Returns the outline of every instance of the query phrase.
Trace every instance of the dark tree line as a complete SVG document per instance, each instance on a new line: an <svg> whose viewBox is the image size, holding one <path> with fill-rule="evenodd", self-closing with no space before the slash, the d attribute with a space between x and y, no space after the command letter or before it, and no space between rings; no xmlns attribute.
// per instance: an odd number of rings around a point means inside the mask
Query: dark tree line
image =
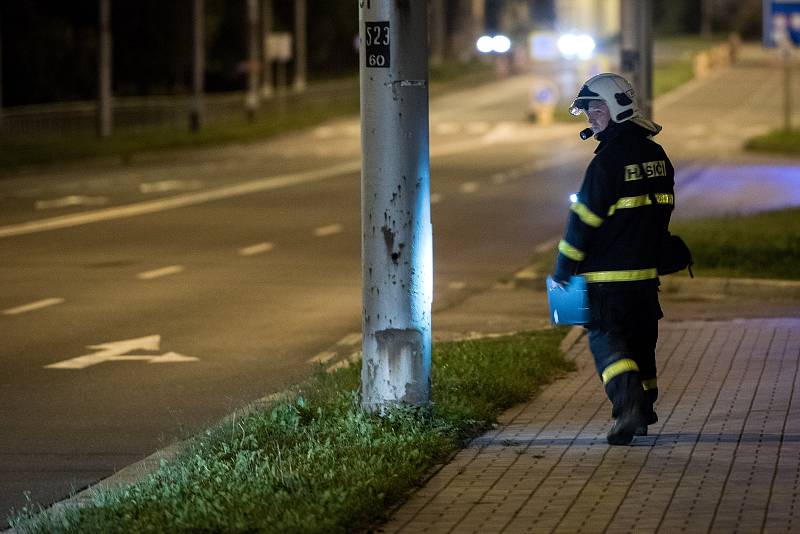
<svg viewBox="0 0 800 534"><path fill-rule="evenodd" d="M97 0L0 0L0 19L2 40L3 104L7 106L97 98L97 39L98 9ZM113 63L113 86L115 96L170 94L183 94L191 91L192 45L192 0L112 0ZM246 0L206 0L206 87L209 92L239 90L246 86L246 74L242 67L247 55ZM308 45L309 76L313 78L357 72L357 56L352 46L357 31L357 3L353 0L309 0ZM292 31L293 0L273 0L275 31Z"/></svg>

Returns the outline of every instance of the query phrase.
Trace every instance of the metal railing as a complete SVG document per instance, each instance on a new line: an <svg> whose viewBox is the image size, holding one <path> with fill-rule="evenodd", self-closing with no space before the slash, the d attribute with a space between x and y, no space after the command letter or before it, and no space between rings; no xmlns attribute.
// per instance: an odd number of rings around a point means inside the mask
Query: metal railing
<svg viewBox="0 0 800 534"><path fill-rule="evenodd" d="M96 129L97 102L93 101L75 101L49 104L11 107L2 110L2 123L0 135L11 136L31 136L91 133ZM188 128L192 99L191 95L178 95L174 96L124 97L114 98L112 106L114 131L159 128ZM310 104L347 102L358 98L359 86L357 77L312 83L302 92L295 92L290 89L278 90L272 98L262 100L258 115L267 115ZM246 116L246 92L236 92L207 94L204 98L205 119L209 124L241 119Z"/></svg>

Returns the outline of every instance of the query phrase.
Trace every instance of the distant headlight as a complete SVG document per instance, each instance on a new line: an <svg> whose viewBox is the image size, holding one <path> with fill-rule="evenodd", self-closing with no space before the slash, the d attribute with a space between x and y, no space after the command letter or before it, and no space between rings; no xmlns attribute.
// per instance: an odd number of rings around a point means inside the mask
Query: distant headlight
<svg viewBox="0 0 800 534"><path fill-rule="evenodd" d="M503 54L507 53L511 47L511 42L509 38L503 35L490 36L484 35L477 40L476 46L479 52L486 54L494 52L494 53Z"/></svg>
<svg viewBox="0 0 800 534"><path fill-rule="evenodd" d="M569 59L583 59L581 60L590 59L596 46L594 39L591 36L584 34L567 33L562 35L557 42L557 47L564 58Z"/></svg>

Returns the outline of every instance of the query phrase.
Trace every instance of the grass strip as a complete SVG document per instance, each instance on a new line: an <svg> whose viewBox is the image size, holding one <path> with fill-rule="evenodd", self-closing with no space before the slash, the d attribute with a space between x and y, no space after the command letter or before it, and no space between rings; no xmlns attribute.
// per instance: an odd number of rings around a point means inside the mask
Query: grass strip
<svg viewBox="0 0 800 534"><path fill-rule="evenodd" d="M696 263L693 269L696 275L705 276L766 278L800 280L800 207L746 215L734 215L686 220L672 223L671 231L681 236L689 245Z"/></svg>
<svg viewBox="0 0 800 534"><path fill-rule="evenodd" d="M193 440L187 450L174 461L164 462L154 474L124 489L98 491L85 507L69 507L61 512L42 511L31 505L11 520L18 532L45 533L112 533L193 531L224 532L348 532L368 528L385 518L388 509L404 500L410 489L419 484L434 465L443 461L468 440L489 428L504 409L526 400L544 384L573 368L557 349L566 329L551 329L496 338L436 344L433 349L432 402L430 409L394 408L381 417L362 411L358 401L359 365L330 374L321 372L289 399L253 411L237 419L230 419Z"/></svg>
<svg viewBox="0 0 800 534"><path fill-rule="evenodd" d="M671 222L670 231L681 236L690 248L695 262L693 269L695 276L758 278L800 280L800 207L745 215L729 215L707 218L689 219ZM539 254L533 259L534 269L539 273L548 273L552 271L558 248L554 247L550 252Z"/></svg>
<svg viewBox="0 0 800 534"><path fill-rule="evenodd" d="M793 129L789 130L783 129L775 130L763 135L754 137L745 142L745 149L753 151L766 153L792 155L800 155L800 129Z"/></svg>
<svg viewBox="0 0 800 534"><path fill-rule="evenodd" d="M190 132L187 127L155 126L117 128L111 138L99 139L90 131L59 135L36 134L11 136L0 136L0 175L10 174L28 166L50 166L61 163L96 158L119 158L126 162L140 153L187 148L197 148L234 143L247 143L267 139L278 134L291 132L316 125L332 118L358 114L360 93L356 90L339 94L330 102L310 101L288 102L282 105L274 101L251 120L246 119L243 108L241 114L216 121L209 120L199 132ZM431 69L431 96L465 87L488 82L494 77L491 65L477 61L448 64Z"/></svg>

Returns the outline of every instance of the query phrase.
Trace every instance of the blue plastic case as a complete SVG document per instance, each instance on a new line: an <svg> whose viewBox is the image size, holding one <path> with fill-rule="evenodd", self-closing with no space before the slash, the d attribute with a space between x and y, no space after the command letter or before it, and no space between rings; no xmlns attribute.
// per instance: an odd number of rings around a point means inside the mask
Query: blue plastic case
<svg viewBox="0 0 800 534"><path fill-rule="evenodd" d="M590 323L590 314L587 284L583 276L572 276L567 286L563 288L553 284L552 277L548 276L546 281L551 323L555 325L581 325Z"/></svg>

